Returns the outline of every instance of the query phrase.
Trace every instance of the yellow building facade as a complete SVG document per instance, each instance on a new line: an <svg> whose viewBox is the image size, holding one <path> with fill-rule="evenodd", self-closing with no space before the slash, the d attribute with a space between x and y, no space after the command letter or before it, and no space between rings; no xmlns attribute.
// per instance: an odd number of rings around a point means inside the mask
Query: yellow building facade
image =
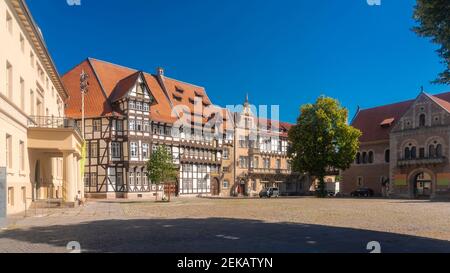
<svg viewBox="0 0 450 273"><path fill-rule="evenodd" d="M64 102L67 98L67 93L60 79L57 71L45 45L41 32L34 22L32 17L24 1L20 0L2 0L0 4L0 78L0 166L6 169L6 200L0 200L7 203L7 215L24 212L34 202L45 199L58 199L74 204L77 195L83 188L80 170L81 151L83 140L74 122L64 117Z"/></svg>

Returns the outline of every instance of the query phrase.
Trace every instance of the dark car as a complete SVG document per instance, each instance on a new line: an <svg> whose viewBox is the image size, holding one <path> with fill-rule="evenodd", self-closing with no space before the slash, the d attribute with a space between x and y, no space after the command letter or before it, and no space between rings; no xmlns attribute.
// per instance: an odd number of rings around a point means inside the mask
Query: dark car
<svg viewBox="0 0 450 273"><path fill-rule="evenodd" d="M263 189L259 194L259 197L262 198L268 198L275 197L279 197L280 193L278 188L265 188L267 189Z"/></svg>
<svg viewBox="0 0 450 273"><path fill-rule="evenodd" d="M352 198L353 197L373 197L374 195L374 191L372 189L366 188L361 188L351 193Z"/></svg>

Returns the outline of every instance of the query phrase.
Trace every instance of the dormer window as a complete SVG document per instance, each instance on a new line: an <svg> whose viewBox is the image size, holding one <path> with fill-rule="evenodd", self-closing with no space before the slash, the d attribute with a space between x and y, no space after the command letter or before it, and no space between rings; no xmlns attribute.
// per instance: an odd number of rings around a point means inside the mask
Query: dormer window
<svg viewBox="0 0 450 273"><path fill-rule="evenodd" d="M179 102L183 101L182 100L182 97L175 95L173 95L173 98Z"/></svg>
<svg viewBox="0 0 450 273"><path fill-rule="evenodd" d="M184 92L184 90L178 87L176 87L175 91L181 94L185 93Z"/></svg>

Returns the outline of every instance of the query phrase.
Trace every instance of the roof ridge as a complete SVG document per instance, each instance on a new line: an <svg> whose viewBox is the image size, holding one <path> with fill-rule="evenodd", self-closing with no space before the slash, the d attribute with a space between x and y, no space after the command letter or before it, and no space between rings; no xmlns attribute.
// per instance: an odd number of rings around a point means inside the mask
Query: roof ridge
<svg viewBox="0 0 450 273"><path fill-rule="evenodd" d="M178 82L181 83L189 85L200 88L205 89L206 89L205 87L190 83L176 79L166 76L163 76L166 78L170 80L173 80Z"/></svg>
<svg viewBox="0 0 450 273"><path fill-rule="evenodd" d="M361 111L372 110L384 107L393 106L399 104L407 103L409 102L413 102L418 98L416 97L415 99L411 99L397 102L377 106L363 109L362 107L360 110ZM450 91L446 91L448 92L444 92L433 95L429 94L425 92L424 92L426 95L436 97L441 95L448 94L450 93ZM441 99L445 101L447 100Z"/></svg>
<svg viewBox="0 0 450 273"><path fill-rule="evenodd" d="M136 71L134 72L139 71L143 71L141 70L129 67L115 63L91 57L88 57L88 60L92 60L102 62L106 64L112 65L117 67L126 69Z"/></svg>

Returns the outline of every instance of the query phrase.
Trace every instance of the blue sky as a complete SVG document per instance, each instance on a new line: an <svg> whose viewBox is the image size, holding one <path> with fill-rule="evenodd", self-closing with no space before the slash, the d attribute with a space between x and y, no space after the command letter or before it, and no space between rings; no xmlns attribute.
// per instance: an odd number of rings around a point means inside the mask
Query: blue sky
<svg viewBox="0 0 450 273"><path fill-rule="evenodd" d="M422 85L432 94L450 90L448 86L429 84L444 67L434 51L437 47L425 39L417 37L410 29L415 25L412 16L415 0L381 0L381 6L369 6L365 0L294 0L290 1L252 0L81 0L81 6L68 6L65 0L27 0L30 10L43 32L47 44L60 73L64 73L87 57L92 57L151 72L159 66L165 67L167 76L204 86L213 102L222 106L242 103L247 92L253 104L280 105L281 120L295 122L301 104L313 102L320 94L337 98L353 115L358 105L364 108L395 102L416 97Z"/></svg>

